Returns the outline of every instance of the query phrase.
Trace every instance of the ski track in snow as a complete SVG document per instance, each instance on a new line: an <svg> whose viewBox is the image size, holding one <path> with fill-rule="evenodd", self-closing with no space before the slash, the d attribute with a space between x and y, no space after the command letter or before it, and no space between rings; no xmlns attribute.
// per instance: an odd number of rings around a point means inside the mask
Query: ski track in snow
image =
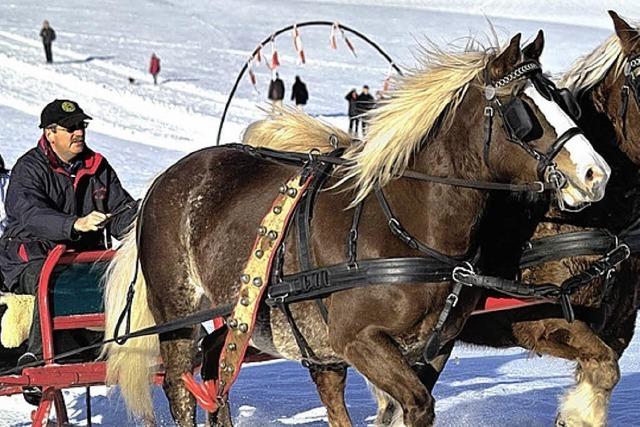
<svg viewBox="0 0 640 427"><path fill-rule="evenodd" d="M489 29L482 14L489 14L502 40L521 30L525 39L533 37L539 28L544 28L547 48L542 60L548 70L557 74L568 67L575 58L590 51L612 32L605 8L613 8L630 17L640 17L640 8L630 2L585 0L508 2L504 0L346 0L260 2L255 0L234 2L234 7L211 0L192 2L185 0L142 1L105 0L99 7L76 0L43 2L32 0L4 0L0 5L0 131L0 151L9 166L39 138L38 115L45 104L55 97L76 99L93 118L87 139L89 146L105 154L116 169L126 188L136 197L141 197L155 175L189 152L214 143L222 110L236 75L257 43L283 25L314 19L337 20L367 34L403 66L415 65L416 42L428 37L440 45L472 34L482 39ZM503 351L457 347L435 391L438 426L551 426L559 397L572 382L573 365L560 359L534 357L517 349ZM359 40L352 37L359 56L355 59L341 43L337 52L328 49L328 28L301 31L309 64L303 67L293 66L296 57L286 34L277 39L288 99L294 74L300 74L309 86L311 96L307 111L345 129L346 125L344 93L367 82L374 91L381 86L389 66ZM326 415L307 372L294 362L273 362L245 366L232 393L233 416L237 426L289 425L326 426ZM610 426L640 425L637 392L640 382L640 342L636 337L621 360L622 379L612 395ZM237 141L247 123L263 116L266 87L270 73L263 64L255 66L259 93L243 77L223 131L223 142ZM116 390L109 394L105 387L93 387L93 424L104 426L129 426L137 423L129 419ZM374 403L362 378L351 369L347 387L347 401L355 426L370 425L375 413ZM31 408L18 396L0 398L0 426L28 426ZM46 17L59 34L53 48L55 64L45 65L37 29ZM84 389L64 391L72 424L85 425ZM146 71L152 50L162 58L161 84L154 88ZM173 426L162 390L156 387L154 397L160 425Z"/></svg>

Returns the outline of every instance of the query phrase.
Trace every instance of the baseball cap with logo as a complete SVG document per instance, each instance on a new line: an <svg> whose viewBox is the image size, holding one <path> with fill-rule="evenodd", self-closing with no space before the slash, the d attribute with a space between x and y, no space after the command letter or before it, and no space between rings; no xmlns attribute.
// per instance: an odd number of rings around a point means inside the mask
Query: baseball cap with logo
<svg viewBox="0 0 640 427"><path fill-rule="evenodd" d="M86 120L90 120L93 118L84 113L84 112L76 102L69 100L64 100L56 99L50 103L42 110L40 128L44 128L52 124L57 124L63 127L70 126Z"/></svg>

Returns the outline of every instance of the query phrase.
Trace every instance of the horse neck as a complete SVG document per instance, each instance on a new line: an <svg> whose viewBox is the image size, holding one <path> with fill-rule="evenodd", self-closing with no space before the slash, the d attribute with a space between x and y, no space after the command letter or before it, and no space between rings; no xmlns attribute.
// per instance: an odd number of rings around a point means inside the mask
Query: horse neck
<svg viewBox="0 0 640 427"><path fill-rule="evenodd" d="M433 184L407 179L399 179L387 185L385 192L395 214L405 227L417 238L432 248L452 256L459 256L469 254L475 244L478 225L485 207L487 196L485 191L467 189L441 184ZM484 164L480 150L473 151L471 147L481 147L482 127L477 124L475 118L479 119L480 115L466 115L467 120L455 121L457 127L428 143L417 156L412 166L416 170L432 175L466 179L489 180L489 172Z"/></svg>

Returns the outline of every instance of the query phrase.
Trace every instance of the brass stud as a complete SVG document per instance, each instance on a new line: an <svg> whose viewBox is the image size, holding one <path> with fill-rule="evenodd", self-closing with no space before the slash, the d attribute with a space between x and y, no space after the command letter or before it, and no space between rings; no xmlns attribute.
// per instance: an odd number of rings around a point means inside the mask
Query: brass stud
<svg viewBox="0 0 640 427"><path fill-rule="evenodd" d="M240 303L244 306L249 306L250 302L248 298L244 297L246 298L241 298Z"/></svg>
<svg viewBox="0 0 640 427"><path fill-rule="evenodd" d="M248 284L250 281L250 276L247 274L242 274L240 277L241 282L245 284Z"/></svg>
<svg viewBox="0 0 640 427"><path fill-rule="evenodd" d="M227 366L226 361L224 361L224 360L220 362L220 368L224 370Z"/></svg>
<svg viewBox="0 0 640 427"><path fill-rule="evenodd" d="M255 251L255 256L258 258L262 258L263 254L264 256L264 251L259 249Z"/></svg>
<svg viewBox="0 0 640 427"><path fill-rule="evenodd" d="M272 230L268 232L267 237L271 240L276 240L278 235L278 233L276 231Z"/></svg>
<svg viewBox="0 0 640 427"><path fill-rule="evenodd" d="M234 367L231 365L230 365L225 368L225 370L228 374L229 372L229 374L234 372Z"/></svg>
<svg viewBox="0 0 640 427"><path fill-rule="evenodd" d="M297 190L294 188L292 187L287 190L287 195L293 198L294 197L297 195Z"/></svg>
<svg viewBox="0 0 640 427"><path fill-rule="evenodd" d="M258 234L262 236L264 236L267 232L267 228L264 226L259 226L258 229Z"/></svg>
<svg viewBox="0 0 640 427"><path fill-rule="evenodd" d="M279 187L279 191L281 194L285 194L287 192L288 188L285 184L283 184Z"/></svg>
<svg viewBox="0 0 640 427"><path fill-rule="evenodd" d="M239 331L243 333L246 333L248 330L248 325L245 323L241 323L238 327Z"/></svg>
<svg viewBox="0 0 640 427"><path fill-rule="evenodd" d="M263 282L261 278L259 277L255 277L253 280L253 285L257 287L258 287L262 286Z"/></svg>
<svg viewBox="0 0 640 427"><path fill-rule="evenodd" d="M226 381L224 379L220 379L219 381L220 385L224 387L226 385Z"/></svg>
<svg viewBox="0 0 640 427"><path fill-rule="evenodd" d="M275 206L273 209L274 214L276 214L276 215L281 213L282 211L282 207L280 206Z"/></svg>
<svg viewBox="0 0 640 427"><path fill-rule="evenodd" d="M238 323L236 319L230 318L227 320L227 324L229 328L234 329L238 326Z"/></svg>
<svg viewBox="0 0 640 427"><path fill-rule="evenodd" d="M237 347L235 343L232 342L227 345L227 349L230 351L235 351Z"/></svg>

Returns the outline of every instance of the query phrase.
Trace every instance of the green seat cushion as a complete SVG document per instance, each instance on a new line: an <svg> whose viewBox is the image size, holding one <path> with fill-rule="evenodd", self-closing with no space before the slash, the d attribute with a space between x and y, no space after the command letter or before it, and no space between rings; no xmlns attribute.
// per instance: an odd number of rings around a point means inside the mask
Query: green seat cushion
<svg viewBox="0 0 640 427"><path fill-rule="evenodd" d="M98 262L96 263L87 263L63 265L56 266L52 274L50 288L52 292L52 316L62 316L99 313L104 312L103 297L103 288L101 284L101 280L107 266L108 262Z"/></svg>

